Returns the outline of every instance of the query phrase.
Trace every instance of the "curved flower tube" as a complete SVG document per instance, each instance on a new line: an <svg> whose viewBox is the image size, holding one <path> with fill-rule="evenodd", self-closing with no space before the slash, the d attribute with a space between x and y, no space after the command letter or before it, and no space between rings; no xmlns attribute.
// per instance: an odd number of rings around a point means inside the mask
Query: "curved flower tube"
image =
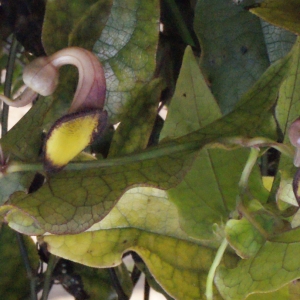
<svg viewBox="0 0 300 300"><path fill-rule="evenodd" d="M9 105L17 107L23 106L33 101L39 93L44 96L51 95L57 87L59 80L59 68L64 65L70 64L77 67L79 76L77 88L71 105L67 115L63 116L54 123L47 135L44 147L44 167L47 172L56 172L60 170L71 160L91 143L95 137L99 135L105 130L107 123L107 112L103 110L106 91L106 84L104 72L101 64L95 55L91 52L82 48L76 47L70 47L59 51L48 57L41 57L36 59L26 66L23 73L23 80L27 87L21 95L14 100L9 99L1 94L0 98Z"/></svg>
<svg viewBox="0 0 300 300"><path fill-rule="evenodd" d="M51 95L55 90L58 84L59 76L59 68L64 65L69 64L76 66L79 74L78 84L69 112L74 112L86 109L103 109L106 91L105 75L101 64L95 55L91 52L82 48L76 47L70 47L61 50L48 57L41 57L36 59L26 66L23 73L23 80L27 87L23 93L18 97L16 99L12 100L0 94L0 100L2 100L10 106L19 107L24 106L32 102L38 94L45 96Z"/></svg>
<svg viewBox="0 0 300 300"><path fill-rule="evenodd" d="M296 167L300 167L300 118L298 118L290 125L289 132L288 131L290 141L292 145L296 147L296 152L294 158L294 164Z"/></svg>

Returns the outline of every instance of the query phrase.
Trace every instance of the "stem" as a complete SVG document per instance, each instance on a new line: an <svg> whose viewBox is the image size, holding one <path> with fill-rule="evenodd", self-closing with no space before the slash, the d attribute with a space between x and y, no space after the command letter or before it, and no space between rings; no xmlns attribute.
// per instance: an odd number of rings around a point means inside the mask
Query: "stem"
<svg viewBox="0 0 300 300"><path fill-rule="evenodd" d="M294 146L293 148L291 145L275 142L271 139L270 139L263 137L246 138L239 136L237 137L228 137L219 139L219 140L216 145L220 144L219 145L219 147L224 147L230 149L234 146L251 148L258 147L262 147L273 148L277 150L283 154L291 158L294 158L295 154Z"/></svg>
<svg viewBox="0 0 300 300"><path fill-rule="evenodd" d="M245 166L240 179L239 186L242 190L244 190L246 189L248 185L249 177L256 162L259 155L260 150L256 148L251 148L249 156Z"/></svg>
<svg viewBox="0 0 300 300"><path fill-rule="evenodd" d="M146 277L145 276L144 287L144 300L149 300L150 294L150 286Z"/></svg>
<svg viewBox="0 0 300 300"><path fill-rule="evenodd" d="M25 163L17 162L11 161L13 162L10 162L6 170L7 175L8 174L18 172L24 172L39 171L43 171L43 165L40 163Z"/></svg>
<svg viewBox="0 0 300 300"><path fill-rule="evenodd" d="M182 155L191 153L201 149L205 145L212 141L210 140L199 140L201 141L194 140L189 142L183 141L182 142L181 138L152 147L150 147L143 151L131 154L125 156L108 159L69 163L64 169L68 171L84 170L96 168L102 168L125 165L131 163L153 159L158 159L163 156L181 153ZM9 173L27 171L44 171L42 163L31 163L11 162L5 171ZM241 177L240 182L240 187L246 187L249 176L259 154L259 150L255 148L251 148L251 152Z"/></svg>
<svg viewBox="0 0 300 300"><path fill-rule="evenodd" d="M45 274L45 279L44 284L43 291L42 295L41 300L47 300L48 298L49 293L52 286L52 273L56 265L57 261L57 259L55 255L50 254L50 255L47 267Z"/></svg>
<svg viewBox="0 0 300 300"><path fill-rule="evenodd" d="M23 236L19 233L16 232L17 241L18 243L22 259L26 270L27 276L29 278L30 282L31 300L37 300L36 287L36 278L32 270L29 259L26 247L24 243Z"/></svg>
<svg viewBox="0 0 300 300"><path fill-rule="evenodd" d="M121 285L118 277L116 273L114 268L108 268L109 274L114 288L118 296L118 299L121 300L129 300L128 296L125 293Z"/></svg>
<svg viewBox="0 0 300 300"><path fill-rule="evenodd" d="M243 195L248 185L249 177L256 162L259 154L259 149L255 148L251 148L250 154L247 161L243 171L241 177L239 184L240 190L241 188L240 197L237 206L237 210L256 228L264 238L268 239L268 234L260 224L248 211L244 204Z"/></svg>
<svg viewBox="0 0 300 300"><path fill-rule="evenodd" d="M179 32L183 40L187 45L192 45L190 46L195 47L195 43L184 20L183 19L182 15L175 1L173 0L165 0L165 2L169 10L174 18L174 21Z"/></svg>
<svg viewBox="0 0 300 300"><path fill-rule="evenodd" d="M213 262L209 271L206 283L206 294L207 300L213 300L213 282L215 275L216 270L220 263L227 247L228 243L226 239L227 238L224 238L217 252Z"/></svg>
<svg viewBox="0 0 300 300"><path fill-rule="evenodd" d="M73 163L69 163L64 169L69 171L84 170L96 168L103 168L108 167L125 165L134 162L147 160L164 156L184 152L192 152L199 149L201 145L195 141L182 144L179 144L175 142L171 142L160 146L153 147L141 152L117 158L108 159L95 161L89 161ZM11 162L6 169L6 173L20 172L27 171L43 171L43 165L40 163L31 163Z"/></svg>
<svg viewBox="0 0 300 300"><path fill-rule="evenodd" d="M195 141L182 143L178 140L174 140L174 141L162 144L154 147L150 147L147 149L138 153L136 153L117 158L108 159L95 161L91 161L75 163L70 163L64 170L80 170L85 169L106 167L122 165L139 161L143 161L153 159L153 158L158 159L163 156L181 153L183 156L198 150L203 146L202 141L200 142Z"/></svg>
<svg viewBox="0 0 300 300"><path fill-rule="evenodd" d="M140 277L141 273L141 272L135 264L132 272L131 277L131 279L134 287L136 285Z"/></svg>
<svg viewBox="0 0 300 300"><path fill-rule="evenodd" d="M15 37L16 36L13 36L12 45L11 44L8 60L6 71L5 81L4 86L4 95L9 98L11 97L11 90L13 73L16 56L18 47L18 42ZM8 129L8 120L9 106L5 103L3 103L1 118L2 132L1 136L3 136L7 133Z"/></svg>

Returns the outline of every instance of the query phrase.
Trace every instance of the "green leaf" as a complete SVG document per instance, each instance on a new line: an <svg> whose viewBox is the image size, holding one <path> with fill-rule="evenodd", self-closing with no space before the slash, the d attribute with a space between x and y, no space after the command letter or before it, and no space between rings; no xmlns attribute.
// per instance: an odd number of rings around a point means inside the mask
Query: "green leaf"
<svg viewBox="0 0 300 300"><path fill-rule="evenodd" d="M7 218L10 227L15 230L22 233L27 233L27 235L34 235L34 236L42 234L45 232L37 223L35 219L23 213L19 213L18 209L16 209L12 206L8 204L9 205L3 205L0 209L1 214L3 214L8 213L9 215Z"/></svg>
<svg viewBox="0 0 300 300"><path fill-rule="evenodd" d="M132 250L138 253L146 263L150 271L161 286L175 299L205 299L204 293L205 289L206 275L214 256L214 250L209 247L203 246L187 236L180 227L178 220L178 215L176 207L166 199L165 192L150 188L141 188L130 189L122 198L117 205L103 221L95 225L87 232L76 235L45 236L41 239L48 244L48 249L53 253L80 263L95 267L108 267L120 264L124 252ZM231 267L235 262L234 256L226 255L228 262Z"/></svg>
<svg viewBox="0 0 300 300"><path fill-rule="evenodd" d="M149 83L142 87L137 96L126 104L125 111L123 114L123 119L117 129L113 137L109 152L110 157L125 155L134 152L145 149L148 143L154 124L157 113L158 104L163 85L160 79L154 79Z"/></svg>
<svg viewBox="0 0 300 300"><path fill-rule="evenodd" d="M199 239L210 239L215 238L213 231L213 223L221 225L229 216L230 211L234 210L236 203L236 198L239 193L239 188L238 183L248 155L248 150L242 150L228 151L217 149L209 149L205 148L200 151L191 168L180 184L175 187L168 190L169 200L175 203L180 212L181 218L181 225L188 234ZM184 57L174 96L172 100L164 127L161 133L161 138L174 138L187 134L211 123L221 117L221 113L206 83L191 49L187 48ZM252 181L251 185L258 191L262 189L262 184L258 170L256 169L255 174L256 182ZM266 194L261 196L266 198Z"/></svg>
<svg viewBox="0 0 300 300"><path fill-rule="evenodd" d="M247 300L274 300L272 299L281 300L295 300L299 299L299 288L299 283L295 281L273 292L265 293L258 293L252 294L247 297Z"/></svg>
<svg viewBox="0 0 300 300"><path fill-rule="evenodd" d="M295 42L296 38L295 34L282 28L272 25L262 20L261 20L264 37L266 45L268 52L270 63L272 63L288 54Z"/></svg>
<svg viewBox="0 0 300 300"><path fill-rule="evenodd" d="M20 161L34 162L38 160L40 150L42 147L42 142L43 120L52 103L50 98L46 99L40 98L37 102L23 118L1 139L1 146L5 157L9 157L9 160ZM8 174L1 178L0 179L0 203L4 203L13 192L18 191L27 191L33 179L35 172L21 172L14 174Z"/></svg>
<svg viewBox="0 0 300 300"><path fill-rule="evenodd" d="M230 217L230 212L234 210L236 206L236 200L239 193L239 188L238 183L247 158L247 150L240 149L228 152L224 150L215 149L213 150L201 150L191 169L184 178L182 182L174 188L167 190L171 200L177 205L182 217L182 226L187 233L196 238L203 239L208 239L215 238L213 234L214 230L214 224L221 226ZM262 202L266 201L266 194L263 189L259 173L255 167L250 182L250 186L254 189L254 193L259 195Z"/></svg>
<svg viewBox="0 0 300 300"><path fill-rule="evenodd" d="M300 35L300 24L298 11L299 7L299 0L289 0L288 2L283 0L265 0L258 4L259 5L254 5L249 11L253 13L267 21L272 24L282 27L295 33Z"/></svg>
<svg viewBox="0 0 300 300"><path fill-rule="evenodd" d="M20 250L18 246L17 241L16 233L6 226L2 224L0 231L0 253L1 257L0 262L0 293L2 298L7 300L24 299L29 299L30 293L30 283L25 270L25 267L20 254ZM39 260L36 247L33 241L28 237L24 237L26 246L30 261L32 269L36 271L39 265Z"/></svg>
<svg viewBox="0 0 300 300"><path fill-rule="evenodd" d="M275 209L267 209L258 201L254 199L248 200L243 199L244 203L240 203L237 209L243 218L239 220L229 220L226 225L225 229L226 237L231 246L235 249L236 253L243 258L247 258L254 257L268 238L268 240L276 234L290 229L291 228L290 224L281 218L278 214L279 211Z"/></svg>
<svg viewBox="0 0 300 300"><path fill-rule="evenodd" d="M135 253L131 253L131 254L134 259L135 268L136 266L145 276L145 281L146 279L151 288L160 293L168 300L175 300L170 296L169 296L157 282L142 259Z"/></svg>
<svg viewBox="0 0 300 300"><path fill-rule="evenodd" d="M219 107L206 83L204 78L200 70L197 62L190 47L187 47L183 59L182 65L176 86L175 92L168 110L167 118L160 136L160 140L167 139L172 139L183 136L209 124L221 117Z"/></svg>
<svg viewBox="0 0 300 300"><path fill-rule="evenodd" d="M294 284L294 283L289 284L291 285L287 285L273 292L267 293L253 294L246 298L248 299L246 300L274 300L272 299L281 300L290 300L294 299L292 296L291 289Z"/></svg>
<svg viewBox="0 0 300 300"><path fill-rule="evenodd" d="M230 112L243 94L257 81L269 65L264 39L259 19L254 17L247 11L241 7L233 4L232 0L217 0L209 1L201 0L197 2L195 12L194 29L199 39L202 51L201 66L205 77L210 84L213 93L220 106L221 110L223 114Z"/></svg>
<svg viewBox="0 0 300 300"><path fill-rule="evenodd" d="M84 15L89 13L89 8L94 4L98 2L100 3L104 1L90 0L79 0L75 1L67 0L55 0L51 1L47 1L42 35L43 45L48 55L52 54L57 51L69 46L69 36L73 31L76 26L83 26L78 24L83 21L81 19L86 19L86 15ZM98 36L90 35L86 35L84 43L91 39L95 42ZM100 17L96 19L98 20L93 19L93 21L97 23ZM59 32L59 34L52 34L55 32ZM92 29L91 33L94 33L94 29ZM98 30L97 26L93 27ZM98 12L100 11L96 10Z"/></svg>
<svg viewBox="0 0 300 300"><path fill-rule="evenodd" d="M9 174L4 177L0 178L0 205L4 204L14 192L19 191L21 191L26 192L33 178L33 174L25 173L20 173L22 172L18 173L15 173Z"/></svg>
<svg viewBox="0 0 300 300"><path fill-rule="evenodd" d="M298 254L300 250L300 243L298 242L289 243L279 242L271 242L267 241L263 247L259 251L255 257L247 260L240 261L237 267L233 269L229 269L220 267L216 275L215 282L224 299L237 300L246 298L246 296L252 293L258 293L274 291L282 287L286 284L300 277L300 266L298 258ZM299 240L299 234L293 238Z"/></svg>
<svg viewBox="0 0 300 300"><path fill-rule="evenodd" d="M113 0L100 0L94 4L89 6L85 13L77 23L73 26L72 30L69 35L69 46L78 46L82 47L91 51L96 41L100 35L102 31L105 26L109 16L113 2ZM76 1L75 9L80 9ZM86 1L81 3L86 6Z"/></svg>
<svg viewBox="0 0 300 300"><path fill-rule="evenodd" d="M246 219L242 219L240 220L229 220L226 224L225 231L227 240L230 244L235 250L238 255L243 258L249 258L254 256L258 251L261 247L265 241L265 239L255 227Z"/></svg>
<svg viewBox="0 0 300 300"><path fill-rule="evenodd" d="M152 79L155 68L156 58L156 51L158 42L159 30L159 1L135 0L114 0L110 16L100 36L95 45L93 50L103 64L105 70L107 83L107 92L106 109L109 113L112 123L117 121L124 105L132 98L137 95L138 91L143 84L148 82Z"/></svg>
<svg viewBox="0 0 300 300"><path fill-rule="evenodd" d="M9 156L11 160L15 159L23 161L28 161L33 162L37 160L40 150L42 146L42 142L43 120L49 109L52 104L51 98L45 99L41 97L33 107L29 111L1 140L1 146L5 156Z"/></svg>

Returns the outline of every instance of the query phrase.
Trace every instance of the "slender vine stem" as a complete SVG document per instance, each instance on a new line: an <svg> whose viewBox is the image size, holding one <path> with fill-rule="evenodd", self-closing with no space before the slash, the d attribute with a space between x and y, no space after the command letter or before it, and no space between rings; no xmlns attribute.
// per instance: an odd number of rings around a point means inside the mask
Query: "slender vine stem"
<svg viewBox="0 0 300 300"><path fill-rule="evenodd" d="M48 264L47 267L45 274L45 277L43 289L41 300L47 300L48 298L49 293L52 286L52 274L58 260L56 256L51 254L49 258Z"/></svg>
<svg viewBox="0 0 300 300"><path fill-rule="evenodd" d="M126 156L109 159L80 162L71 162L63 169L69 171L84 170L96 168L101 168L124 165L128 163L133 162L148 160L153 158L157 159L163 156L177 154L185 152L187 154L201 149L201 147L213 141L209 138L206 140L196 140L188 141L181 138L161 144L154 147L150 147L143 151L138 153L134 153ZM36 171L43 172L43 165L40 163L17 163L11 162L6 170L7 173L27 171ZM241 189L247 182L249 176L259 154L259 150L255 147L251 147L251 153L242 175L240 182ZM287 150L283 153L290 156L288 149L277 149L280 150Z"/></svg>
<svg viewBox="0 0 300 300"><path fill-rule="evenodd" d="M249 220L254 227L266 238L268 237L268 234L260 224L248 211L243 200L243 198L246 188L247 190L249 178L253 168L255 166L260 150L256 148L251 148L250 154L247 161L242 173L239 184L240 189L240 199L237 204L237 209L245 218Z"/></svg>
<svg viewBox="0 0 300 300"><path fill-rule="evenodd" d="M133 286L135 286L137 283L139 279L142 272L140 271L136 265L135 264L131 274L131 278Z"/></svg>
<svg viewBox="0 0 300 300"><path fill-rule="evenodd" d="M13 74L15 61L18 47L18 42L15 37L13 35L12 44L10 48L7 66L6 70L6 74L4 86L4 94L5 96L10 98L11 96L11 91ZM6 134L8 130L8 119L9 107L7 104L3 103L1 118L2 132L2 136Z"/></svg>
<svg viewBox="0 0 300 300"><path fill-rule="evenodd" d="M150 296L150 286L146 277L145 276L144 287L144 300L149 300Z"/></svg>
<svg viewBox="0 0 300 300"><path fill-rule="evenodd" d="M167 6L168 9L172 15L175 21L174 21L178 30L181 35L182 39L188 44L194 47L195 47L195 43L189 31L185 21L184 21L181 13L175 1L173 0L165 0L165 2Z"/></svg>
<svg viewBox="0 0 300 300"><path fill-rule="evenodd" d="M109 274L114 288L118 296L118 299L121 300L129 300L128 296L125 293L122 287L118 277L114 268L108 268Z"/></svg>
<svg viewBox="0 0 300 300"><path fill-rule="evenodd" d="M207 300L213 300L213 283L215 275L216 270L220 263L222 259L228 244L227 240L228 239L224 238L217 252L213 262L209 271L206 283L206 294Z"/></svg>
<svg viewBox="0 0 300 300"><path fill-rule="evenodd" d="M242 190L244 190L247 188L250 175L259 155L260 150L256 148L251 148L249 156L245 166L240 179L239 185Z"/></svg>
<svg viewBox="0 0 300 300"><path fill-rule="evenodd" d="M189 152L191 153L200 148L198 143L194 141L181 144L175 142L171 142L167 144L150 148L142 152L124 156L119 158L115 158L102 160L97 160L73 163L69 163L64 169L69 171L84 170L96 168L100 168L124 165L128 163L147 160L149 159L158 158L162 156L185 152ZM30 171L43 171L43 165L40 163L31 163L11 162L5 171L8 173Z"/></svg>
<svg viewBox="0 0 300 300"><path fill-rule="evenodd" d="M21 253L21 257L23 261L28 279L30 280L30 284L31 300L37 300L36 285L36 277L33 271L32 270L29 259L25 244L24 245L24 240L22 235L21 234L16 232L16 235L19 248Z"/></svg>

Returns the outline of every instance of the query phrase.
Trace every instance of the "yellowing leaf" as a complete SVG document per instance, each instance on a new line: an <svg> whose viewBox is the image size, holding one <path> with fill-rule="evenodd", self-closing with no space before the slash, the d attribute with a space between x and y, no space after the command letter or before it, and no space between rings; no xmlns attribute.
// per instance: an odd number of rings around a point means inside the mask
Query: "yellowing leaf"
<svg viewBox="0 0 300 300"><path fill-rule="evenodd" d="M176 299L184 300L205 299L205 286L207 274L215 254L214 245L203 245L188 236L180 227L178 220L178 213L175 205L167 200L165 192L156 189L140 187L129 190L120 200L116 206L103 221L96 224L89 231L75 235L67 235L45 236L40 239L47 243L50 251L55 254L74 261L94 267L104 267L115 266L121 263L123 253L132 250L138 253L144 260L151 273L160 285L172 296ZM228 266L232 266L237 258L233 255L225 255ZM216 299L220 299L216 292Z"/></svg>

